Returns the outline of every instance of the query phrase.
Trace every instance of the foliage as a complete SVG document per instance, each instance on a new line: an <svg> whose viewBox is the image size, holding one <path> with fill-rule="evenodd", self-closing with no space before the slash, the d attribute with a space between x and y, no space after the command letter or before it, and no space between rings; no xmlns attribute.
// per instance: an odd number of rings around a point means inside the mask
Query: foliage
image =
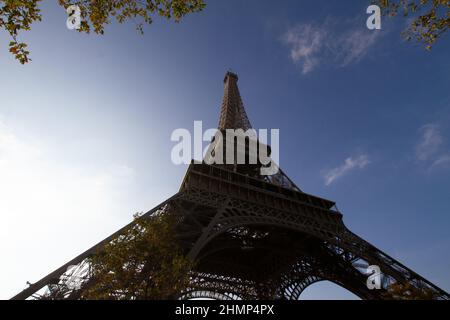
<svg viewBox="0 0 450 320"><path fill-rule="evenodd" d="M103 34L105 26L114 19L120 23L130 20L135 21L137 25L137 29L142 33L144 24L151 24L155 15L178 22L186 15L190 13L201 11L205 5L203 0L87 0L58 0L59 5L66 9L71 5L78 5L81 10L81 26L77 31L87 33L93 31L98 34ZM0 29L4 29L10 36L9 50L20 63L24 64L30 61L29 54L27 50L27 44L18 41L18 36L21 31L26 31L30 30L33 23L42 19L41 11L39 6L43 0L0 0Z"/></svg>
<svg viewBox="0 0 450 320"><path fill-rule="evenodd" d="M174 228L175 222L173 217L168 214L150 218L136 217L133 226L129 227L123 234L108 244L100 251L90 259L91 276L81 295L81 299L139 300L146 299L156 300L172 298L185 289L189 282L189 272L192 267L190 260L183 254L174 236Z"/></svg>
<svg viewBox="0 0 450 320"><path fill-rule="evenodd" d="M395 283L390 285L385 295L385 299L402 300L431 300L434 298L434 294L432 290L425 288L420 289L413 286L409 283L404 284L400 283Z"/></svg>
<svg viewBox="0 0 450 320"><path fill-rule="evenodd" d="M19 32L23 30L30 30L33 22L41 20L41 13L38 5L41 0L0 0L0 29L5 29L11 37L11 40L9 44L9 50L15 57L18 60L23 64L29 61L29 51L27 51L27 46L24 42L19 42L17 38Z"/></svg>
<svg viewBox="0 0 450 320"><path fill-rule="evenodd" d="M423 44L429 51L435 42L450 28L450 0L375 0L374 3L380 6L385 14L389 16L397 16L400 12L403 16L411 18L408 28L403 32L403 36L408 40L414 39Z"/></svg>

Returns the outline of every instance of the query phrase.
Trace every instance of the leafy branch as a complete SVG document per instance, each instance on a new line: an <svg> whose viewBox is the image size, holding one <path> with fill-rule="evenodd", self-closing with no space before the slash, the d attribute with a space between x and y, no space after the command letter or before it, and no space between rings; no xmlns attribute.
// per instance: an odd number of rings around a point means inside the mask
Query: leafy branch
<svg viewBox="0 0 450 320"><path fill-rule="evenodd" d="M79 32L89 33L92 31L97 34L104 34L105 26L110 23L114 19L120 23L130 20L135 21L137 30L143 34L144 25L152 24L154 16L159 16L166 19L180 22L185 15L192 13L201 11L205 6L204 0L58 0L58 4L66 9L72 5L77 5L81 11L81 22ZM20 63L24 64L30 61L29 54L26 43L18 41L18 36L20 32L30 30L33 23L42 20L42 15L39 6L42 0L0 0L0 29L4 29L10 36L9 50Z"/></svg>
<svg viewBox="0 0 450 320"><path fill-rule="evenodd" d="M401 14L405 17L410 17L411 21L406 30L402 32L403 37L409 41L414 39L425 46L429 51L437 40L442 37L445 32L447 32L450 26L450 0L375 0L374 3L380 6L384 14L388 16L396 16Z"/></svg>

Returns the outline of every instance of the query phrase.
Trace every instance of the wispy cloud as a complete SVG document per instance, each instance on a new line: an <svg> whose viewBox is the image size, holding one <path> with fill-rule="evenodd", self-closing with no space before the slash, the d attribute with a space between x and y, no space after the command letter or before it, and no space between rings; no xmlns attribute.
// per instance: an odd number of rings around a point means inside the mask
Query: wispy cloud
<svg viewBox="0 0 450 320"><path fill-rule="evenodd" d="M290 57L294 63L298 63L302 65L302 72L305 74L313 70L319 63L319 54L323 47L325 39L327 36L327 31L323 28L310 25L299 25L287 31L284 37L284 41L290 46Z"/></svg>
<svg viewBox="0 0 450 320"><path fill-rule="evenodd" d="M342 177L352 171L358 169L362 169L366 167L370 163L368 155L364 154L356 157L350 157L346 159L343 164L330 170L324 172L323 176L325 180L325 185L329 186L338 179Z"/></svg>
<svg viewBox="0 0 450 320"><path fill-rule="evenodd" d="M434 155L435 155L439 148L443 144L443 139L439 129L439 126L435 124L427 124L420 129L421 137L419 142L416 147L416 158L420 161L425 161L429 159Z"/></svg>
<svg viewBox="0 0 450 320"><path fill-rule="evenodd" d="M375 43L380 33L376 31L371 31L363 29L359 29L357 30L351 30L342 36L341 42L335 45L337 49L337 53L340 54L341 64L344 67L353 63L357 63L367 54L369 50Z"/></svg>
<svg viewBox="0 0 450 320"><path fill-rule="evenodd" d="M309 73L322 64L332 64L338 67L345 67L351 64L359 62L362 58L366 56L370 49L376 42L381 32L366 30L365 25L355 26L354 23L341 23L341 26L335 22L329 22L332 20L328 20L321 25L311 24L300 24L289 28L282 37L283 42L289 47L290 53L290 59L296 64L300 66L303 74Z"/></svg>
<svg viewBox="0 0 450 320"><path fill-rule="evenodd" d="M416 145L415 150L415 157L418 163L422 163L426 165L429 169L434 169L440 167L450 167L450 152L446 149L445 144L446 142L439 125L434 123L430 123L423 126L419 129L420 135L419 141Z"/></svg>
<svg viewBox="0 0 450 320"><path fill-rule="evenodd" d="M439 166L446 167L450 167L450 154L446 154L438 157L433 163L431 167L433 168L436 167L441 167Z"/></svg>

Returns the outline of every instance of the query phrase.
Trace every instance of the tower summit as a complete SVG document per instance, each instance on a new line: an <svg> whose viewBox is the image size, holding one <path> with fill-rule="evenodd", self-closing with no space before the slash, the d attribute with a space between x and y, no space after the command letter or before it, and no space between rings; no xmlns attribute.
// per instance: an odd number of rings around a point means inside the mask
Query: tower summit
<svg viewBox="0 0 450 320"><path fill-rule="evenodd" d="M246 131L252 127L246 113L240 94L237 83L238 82L238 78L237 74L231 72L227 72L224 79L224 92L220 115L219 126L218 125L219 130L232 129L242 129Z"/></svg>

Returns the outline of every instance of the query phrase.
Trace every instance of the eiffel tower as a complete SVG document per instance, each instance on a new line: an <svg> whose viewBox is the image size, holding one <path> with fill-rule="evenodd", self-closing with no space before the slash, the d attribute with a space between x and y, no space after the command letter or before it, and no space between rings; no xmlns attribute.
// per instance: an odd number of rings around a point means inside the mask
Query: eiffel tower
<svg viewBox="0 0 450 320"><path fill-rule="evenodd" d="M363 299L382 299L389 285L393 283L409 284L418 289L425 289L433 293L434 299L449 300L449 294L350 231L343 223L343 217L332 201L308 194L299 189L281 169L273 176L262 176L258 170L261 164L253 165L210 165L204 162L199 163L191 162L178 193L144 215L149 216L171 212L180 215L180 224L177 228L177 234L188 257L196 262L189 287L176 298L182 299L209 298L222 300L243 299L247 300L268 299L298 300L303 290L315 282L327 280L339 285ZM39 299L49 293L57 293L63 286L65 291L58 296L65 299L78 299L82 283L89 280L88 258L97 252L101 247L121 234L130 225L126 226L27 288L11 299ZM250 129L251 125L244 108L237 84L238 78L236 74L227 71L224 81L224 94L218 129L223 132L227 129ZM370 290L367 285L367 267L377 265L382 273L381 289Z"/></svg>

